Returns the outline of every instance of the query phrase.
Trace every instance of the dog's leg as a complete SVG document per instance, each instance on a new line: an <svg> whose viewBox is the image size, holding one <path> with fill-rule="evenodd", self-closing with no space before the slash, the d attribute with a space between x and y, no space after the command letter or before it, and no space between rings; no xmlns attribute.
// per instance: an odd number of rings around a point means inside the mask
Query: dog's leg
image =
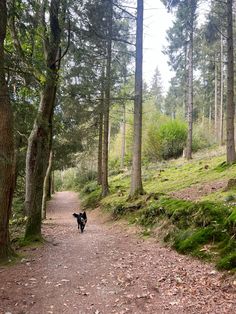
<svg viewBox="0 0 236 314"><path fill-rule="evenodd" d="M81 233L83 233L84 227L85 226L81 223L80 225Z"/></svg>

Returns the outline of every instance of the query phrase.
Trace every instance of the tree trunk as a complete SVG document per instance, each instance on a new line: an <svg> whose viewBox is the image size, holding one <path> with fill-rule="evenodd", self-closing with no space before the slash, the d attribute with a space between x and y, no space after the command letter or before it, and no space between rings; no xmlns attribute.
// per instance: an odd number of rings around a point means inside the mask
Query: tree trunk
<svg viewBox="0 0 236 314"><path fill-rule="evenodd" d="M101 90L100 94L101 98L99 106L99 130L98 149L98 155L97 174L97 183L100 185L102 185L102 172L103 152L103 126L104 120L103 122L104 110L104 92L105 86L104 88L105 74L105 64L104 61L102 66L101 83Z"/></svg>
<svg viewBox="0 0 236 314"><path fill-rule="evenodd" d="M132 166L131 181L131 185L130 196L133 197L140 194L143 194L142 178L141 167L141 158L142 136L142 91L143 53L143 0L137 0L137 16L136 39L136 55L135 78L135 90L134 113L134 128L133 149Z"/></svg>
<svg viewBox="0 0 236 314"><path fill-rule="evenodd" d="M190 22L189 47L188 68L188 132L186 150L186 159L189 160L192 158L192 138L193 118L193 30L194 14L191 8L191 14L189 24Z"/></svg>
<svg viewBox="0 0 236 314"><path fill-rule="evenodd" d="M126 107L124 102L123 107L123 119L121 127L121 165L120 165L122 170L124 167L125 152L126 146Z"/></svg>
<svg viewBox="0 0 236 314"><path fill-rule="evenodd" d="M55 184L54 172L52 169L51 174L51 194L52 196L55 192L55 185L54 182Z"/></svg>
<svg viewBox="0 0 236 314"><path fill-rule="evenodd" d="M49 145L50 129L48 116L50 116L53 110L55 97L54 98L54 93L56 81L56 77L54 79L50 78L46 85L41 97L40 108L32 131L29 140L26 161L26 191L25 202L26 212L28 217L25 236L27 238L32 239L41 237L41 223L42 217L41 213L42 205L43 192L44 180L48 166L49 156Z"/></svg>
<svg viewBox="0 0 236 314"><path fill-rule="evenodd" d="M188 80L187 69L188 57L187 59L188 53L188 46L186 42L185 46L185 56L184 73L184 85L185 83L184 90L184 116L186 119L187 121L188 117ZM186 36L186 40L187 42L187 34Z"/></svg>
<svg viewBox="0 0 236 314"><path fill-rule="evenodd" d="M4 49L4 42L6 35L7 15L6 0L1 0L0 3L0 260L3 260L12 254L9 237L9 218L10 218L12 202L14 186L14 151L13 128L13 114L9 96L8 89L5 78Z"/></svg>
<svg viewBox="0 0 236 314"><path fill-rule="evenodd" d="M217 124L218 120L218 85L217 74L218 74L217 70L216 57L215 58L215 96L214 105L215 109L214 116L214 125L215 139L217 143L218 135L218 122Z"/></svg>
<svg viewBox="0 0 236 314"><path fill-rule="evenodd" d="M98 171L97 180L98 184L101 185L102 183L102 156L103 132L103 101L103 96L102 97L100 110L99 117L99 131L98 148L98 168L97 173ZM102 94L103 95L103 91Z"/></svg>
<svg viewBox="0 0 236 314"><path fill-rule="evenodd" d="M212 105L210 102L209 114L208 118L208 122L209 134L211 132L212 122Z"/></svg>
<svg viewBox="0 0 236 314"><path fill-rule="evenodd" d="M42 218L45 219L46 219L46 208L47 200L49 200L48 195L48 190L51 190L50 183L50 178L52 166L53 154L52 149L50 152L48 165L46 173L44 180L43 191L42 208Z"/></svg>
<svg viewBox="0 0 236 314"><path fill-rule="evenodd" d="M45 177L49 159L50 122L53 117L55 97L57 87L58 69L57 61L59 54L59 49L61 34L58 17L60 5L60 0L52 0L50 6L50 39L45 47L47 49L46 58L47 70L46 77L46 81L42 91L40 103L33 129L29 138L26 161L26 187L25 206L28 217L25 234L25 238L31 240L36 240L41 238L42 203L44 179Z"/></svg>
<svg viewBox="0 0 236 314"><path fill-rule="evenodd" d="M227 163L230 164L234 163L236 159L235 149L234 132L234 117L235 113L234 102L234 60L233 37L233 32L232 9L232 0L227 0L227 98L226 121L226 151Z"/></svg>
<svg viewBox="0 0 236 314"><path fill-rule="evenodd" d="M103 138L102 171L102 196L104 197L109 193L108 178L108 153L109 131L109 117L110 101L111 79L111 70L112 48L112 28L113 6L113 1L109 0L107 6L107 11L108 17L107 21L108 25L107 38L107 47L106 70L105 90L104 109L104 115L103 117L104 121Z"/></svg>
<svg viewBox="0 0 236 314"><path fill-rule="evenodd" d="M220 141L220 145L223 145L224 139L223 125L224 115L223 105L224 89L224 62L223 57L224 59L223 50L223 35L221 35L221 46L220 63L221 72L220 85L220 132L219 137Z"/></svg>

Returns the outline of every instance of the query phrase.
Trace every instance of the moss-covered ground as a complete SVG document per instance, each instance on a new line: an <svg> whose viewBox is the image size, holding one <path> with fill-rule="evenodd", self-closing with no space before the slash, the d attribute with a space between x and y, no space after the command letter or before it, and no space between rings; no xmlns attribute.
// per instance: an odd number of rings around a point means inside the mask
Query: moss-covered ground
<svg viewBox="0 0 236 314"><path fill-rule="evenodd" d="M188 254L215 262L216 266L220 269L236 271L236 188L232 187L226 191L227 181L236 178L236 165L226 166L224 152L221 148L202 152L194 156L191 161L187 161L182 158L161 163L144 165L143 170L143 183L146 194L135 200L129 200L130 174L128 170L110 177L110 194L106 198L100 199L100 188L93 182L88 183L84 188L81 194L84 201L84 206L93 207L99 203L102 209L110 211L115 219L124 218L131 224L137 224L143 226L143 236L157 236L159 240L171 246L181 253ZM181 191L191 187L193 190L210 183L213 188L203 195L199 194L198 200L191 200L191 194L186 199L173 197L173 193L178 191L181 196ZM220 189L214 188L214 182L225 181L225 187Z"/></svg>

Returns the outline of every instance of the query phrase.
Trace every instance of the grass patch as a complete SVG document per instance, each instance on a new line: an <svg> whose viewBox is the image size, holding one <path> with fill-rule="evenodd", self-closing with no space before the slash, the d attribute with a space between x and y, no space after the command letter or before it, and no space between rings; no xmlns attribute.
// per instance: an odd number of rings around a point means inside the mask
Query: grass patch
<svg viewBox="0 0 236 314"><path fill-rule="evenodd" d="M231 270L235 272L236 270L236 252L231 252L231 253L222 258L218 261L216 265L219 270Z"/></svg>
<svg viewBox="0 0 236 314"><path fill-rule="evenodd" d="M40 246L45 243L45 241L41 235L34 235L26 238L24 237L18 239L17 244L18 242L19 247L27 247L25 246L30 247L28 246L32 247L36 247Z"/></svg>

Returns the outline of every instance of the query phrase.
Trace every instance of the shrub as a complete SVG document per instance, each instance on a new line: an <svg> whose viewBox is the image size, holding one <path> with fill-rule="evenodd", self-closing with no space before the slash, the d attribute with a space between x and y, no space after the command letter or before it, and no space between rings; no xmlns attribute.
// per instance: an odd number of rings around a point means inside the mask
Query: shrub
<svg viewBox="0 0 236 314"><path fill-rule="evenodd" d="M206 127L208 126L199 124L193 128L193 135L192 148L193 152L195 152L200 149L208 148L213 145L215 144L215 140L214 135L210 130L206 132Z"/></svg>
<svg viewBox="0 0 236 314"><path fill-rule="evenodd" d="M99 205L98 204L101 198L101 189L98 185L97 188L95 190L88 194L84 194L82 198L82 206L85 208L90 208L90 209L94 208Z"/></svg>
<svg viewBox="0 0 236 314"><path fill-rule="evenodd" d="M182 155L183 149L185 145L187 137L187 127L185 123L179 120L169 120L158 125L158 123L152 124L148 127L147 137L144 149L146 156L153 160L159 160L163 159L176 158Z"/></svg>
<svg viewBox="0 0 236 314"><path fill-rule="evenodd" d="M88 194L96 190L97 188L98 190L98 185L96 181L92 181L92 182L87 183L81 191L81 193L86 194Z"/></svg>
<svg viewBox="0 0 236 314"><path fill-rule="evenodd" d="M55 187L56 191L68 190L72 190L76 191L80 190L89 182L94 181L97 177L97 172L93 170L84 169L70 168L64 171L56 171L55 174Z"/></svg>
<svg viewBox="0 0 236 314"><path fill-rule="evenodd" d="M173 157L176 158L182 155L183 149L185 145L187 137L187 127L185 123L178 120L172 120L162 125L159 130L159 134L161 145L161 155L163 159L168 159Z"/></svg>
<svg viewBox="0 0 236 314"><path fill-rule="evenodd" d="M97 172L93 170L87 169L80 169L82 170L77 170L76 175L76 182L79 187L83 187L86 183L93 181L95 181L97 177Z"/></svg>

